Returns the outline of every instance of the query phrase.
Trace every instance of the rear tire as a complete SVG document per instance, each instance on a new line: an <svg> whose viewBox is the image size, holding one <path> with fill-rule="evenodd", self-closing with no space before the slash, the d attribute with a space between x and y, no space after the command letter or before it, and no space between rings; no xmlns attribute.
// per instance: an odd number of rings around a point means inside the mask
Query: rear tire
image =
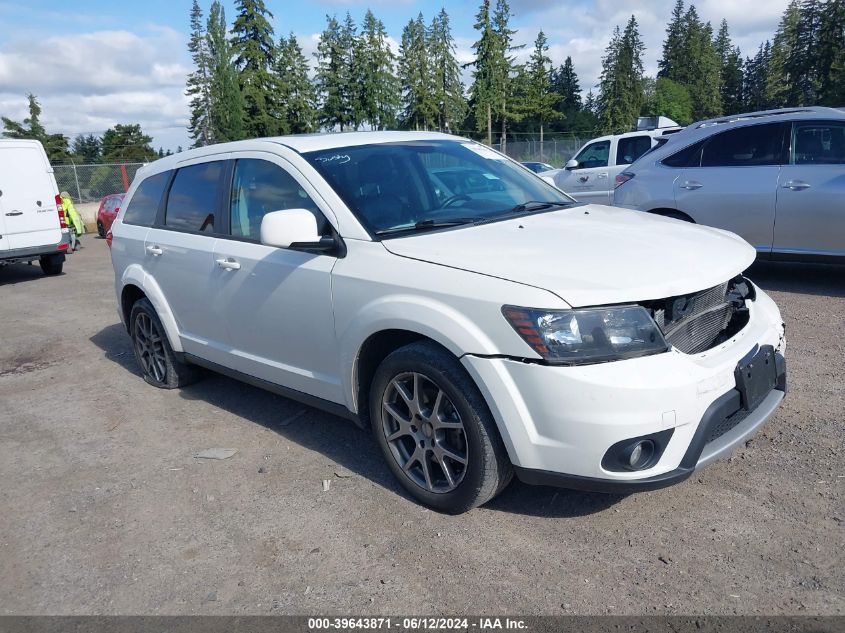
<svg viewBox="0 0 845 633"><path fill-rule="evenodd" d="M133 343L133 349L144 379L150 385L163 389L175 389L195 382L200 376L199 368L180 361L176 357L169 342L165 330L150 301L146 298L141 298L132 307L129 320L129 330Z"/></svg>
<svg viewBox="0 0 845 633"><path fill-rule="evenodd" d="M104 238L106 237L106 231L102 222L98 221L97 224L97 230L99 237Z"/></svg>
<svg viewBox="0 0 845 633"><path fill-rule="evenodd" d="M458 360L446 350L432 342L416 342L394 351L378 366L370 390L370 417L373 431L390 469L405 489L418 501L434 509L451 514L458 514L486 503L507 486L513 475L513 469L495 423L483 396Z"/></svg>
<svg viewBox="0 0 845 633"><path fill-rule="evenodd" d="M58 275L62 273L65 256L62 254L55 254L53 255L45 255L40 257L39 261L41 269L45 275L50 276Z"/></svg>

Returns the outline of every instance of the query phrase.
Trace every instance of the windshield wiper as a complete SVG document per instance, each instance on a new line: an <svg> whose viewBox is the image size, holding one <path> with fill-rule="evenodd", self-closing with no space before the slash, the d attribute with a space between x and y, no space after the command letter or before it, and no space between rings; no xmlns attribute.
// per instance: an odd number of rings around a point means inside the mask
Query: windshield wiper
<svg viewBox="0 0 845 633"><path fill-rule="evenodd" d="M535 211L552 208L553 207L564 207L573 204L572 202L546 201L542 201L530 200L515 206L508 210L507 213L512 213L516 214L528 211Z"/></svg>
<svg viewBox="0 0 845 633"><path fill-rule="evenodd" d="M484 221L487 218L473 217L466 217L462 218L454 218L441 220L429 219L418 220L414 225L399 226L377 231L375 235L386 235L407 232L419 231L472 224Z"/></svg>

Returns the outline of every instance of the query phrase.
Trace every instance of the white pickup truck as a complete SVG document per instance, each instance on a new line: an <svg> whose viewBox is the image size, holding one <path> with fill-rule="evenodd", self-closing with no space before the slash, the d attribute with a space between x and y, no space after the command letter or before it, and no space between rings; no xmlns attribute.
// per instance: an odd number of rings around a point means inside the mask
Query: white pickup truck
<svg viewBox="0 0 845 633"><path fill-rule="evenodd" d="M612 205L616 176L645 153L658 144L660 139L682 128L673 121L660 117L658 121L654 121L656 127L650 127L653 117L644 117L635 132L598 137L586 143L562 169L540 173L541 177L581 202Z"/></svg>
<svg viewBox="0 0 845 633"><path fill-rule="evenodd" d="M60 275L70 244L70 236L53 171L43 147L40 142L33 140L0 140L0 266L38 260L44 273L48 275Z"/></svg>

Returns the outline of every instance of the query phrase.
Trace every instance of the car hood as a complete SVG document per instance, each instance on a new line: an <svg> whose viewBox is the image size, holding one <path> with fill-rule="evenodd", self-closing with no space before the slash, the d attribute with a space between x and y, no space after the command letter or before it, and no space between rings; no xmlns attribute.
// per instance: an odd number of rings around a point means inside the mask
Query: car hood
<svg viewBox="0 0 845 633"><path fill-rule="evenodd" d="M743 272L755 260L756 252L748 243L732 233L659 216L598 205L579 205L557 211L517 217L513 219L382 241L385 248L396 255L491 276L551 291L572 306L577 307L652 300L691 293L715 286Z"/></svg>

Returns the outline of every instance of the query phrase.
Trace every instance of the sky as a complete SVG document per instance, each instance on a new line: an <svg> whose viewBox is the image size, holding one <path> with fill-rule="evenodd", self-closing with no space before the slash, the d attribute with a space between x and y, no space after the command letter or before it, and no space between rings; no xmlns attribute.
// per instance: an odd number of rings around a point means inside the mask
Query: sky
<svg viewBox="0 0 845 633"><path fill-rule="evenodd" d="M71 138L81 133L99 135L115 123L139 123L154 140L154 146L173 150L191 145L187 133L188 101L184 95L185 77L192 70L187 48L191 0L88 0L71 3L64 0L30 0L26 2L0 0L0 114L20 121L27 116L26 93L35 93L43 106L42 122L50 133L60 132ZM603 53L615 25L623 26L632 13L637 17L644 42L646 73L654 75L673 0L510 0L515 43L526 45L519 55L526 58L541 27L551 43L549 55L556 66L570 55L585 91L597 83ZM369 7L384 23L394 43L400 39L403 26L422 11L427 22L443 6L448 11L462 64L472 60L473 26L478 0L264 0L274 16L273 23L277 36L294 32L310 59L328 14L344 15L348 11L358 23ZM771 37L789 0L699 0L695 4L701 17L717 26L726 17L734 40L745 56L753 55L760 43ZM235 13L233 0L224 1L230 25ZM212 0L200 0L205 12Z"/></svg>

